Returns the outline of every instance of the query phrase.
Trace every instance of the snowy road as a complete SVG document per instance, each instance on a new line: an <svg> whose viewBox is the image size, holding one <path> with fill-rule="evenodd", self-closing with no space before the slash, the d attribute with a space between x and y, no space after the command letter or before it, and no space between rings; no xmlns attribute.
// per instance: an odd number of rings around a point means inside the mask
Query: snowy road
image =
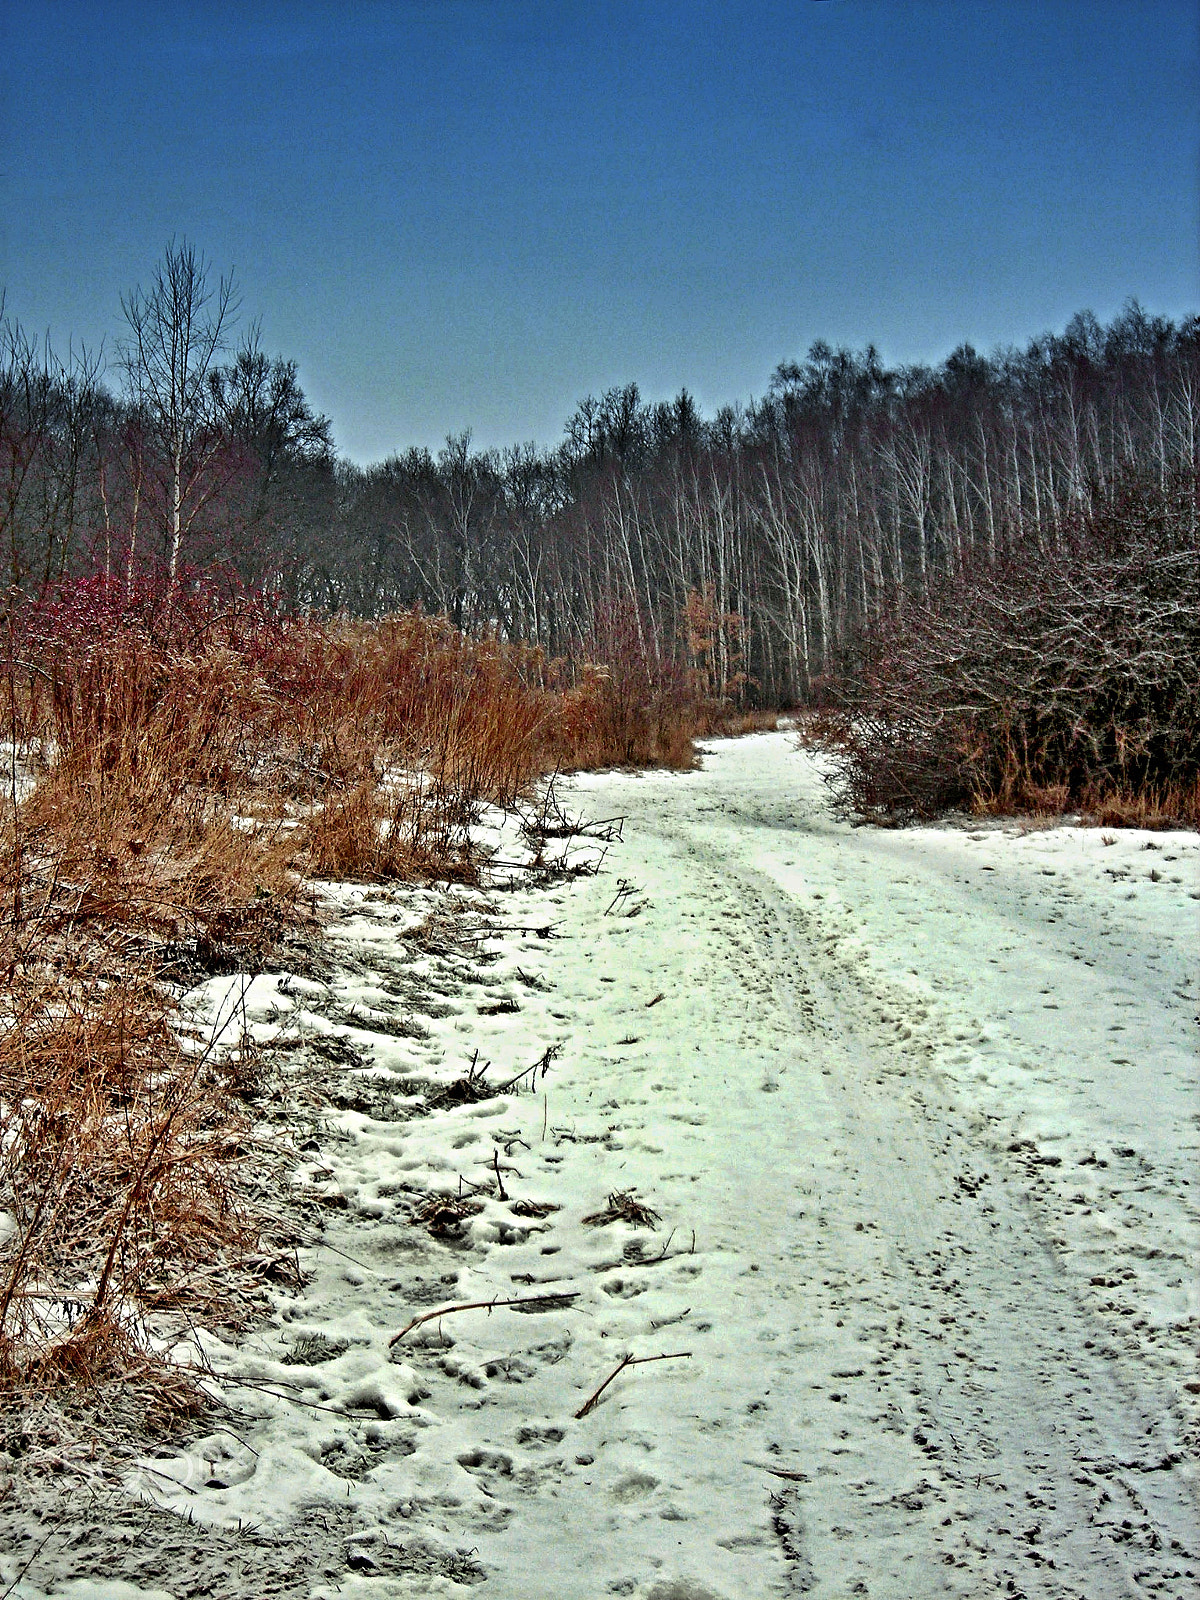
<svg viewBox="0 0 1200 1600"><path fill-rule="evenodd" d="M412 906L359 899L335 938L347 964L336 1019L312 986L258 980L247 1001L265 1025L280 1006L366 1051L372 1099L343 1112L320 1161L346 1202L312 1259L313 1280L246 1349L210 1348L214 1365L258 1385L239 1392L247 1423L154 1466L141 1492L197 1522L186 1538L160 1531L103 1572L143 1586L126 1593L390 1596L442 1593L554 1600L758 1600L758 1596L1183 1597L1200 1582L1197 1528L1197 940L1200 844L1194 835L999 828L852 829L831 819L814 762L783 733L712 745L698 774L584 777L571 787L573 809L627 819L597 878L463 899L464 916L491 930L468 980L405 942ZM458 1075L477 1046L502 1082L551 1046L562 1051L538 1089L404 1119L414 1080ZM429 1306L535 1294L573 1294L569 1304L446 1315L387 1348L390 1335ZM307 1563L261 1562L254 1589L234 1582L239 1518ZM413 1197L433 1187L472 1199L478 1210L433 1234L411 1221ZM54 1560L15 1593L85 1596L85 1567ZM586 1221L630 1189L660 1217L657 1226ZM624 1371L582 1420L573 1414L624 1356L689 1355ZM424 994L423 1038L370 1020L418 1010ZM499 1166L505 1196L479 1189ZM268 1400L263 1385L307 1401Z"/></svg>
<svg viewBox="0 0 1200 1600"><path fill-rule="evenodd" d="M1095 832L850 831L830 824L811 768L772 739L720 747L705 784L646 783L627 806L649 903L629 969L655 973L656 928L693 924L695 947L642 1040L642 1056L679 1064L672 1081L705 1119L691 1160L707 1218L722 1217L728 1308L710 1345L713 1396L725 1399L720 1426L802 1476L771 1516L795 1593L1109 1595L1184 1592L1194 1563L1196 1508L1185 1437L1195 1444L1194 1345L1196 1209L1195 840L1124 836L1108 846ZM729 1593L771 1593L766 1569L750 1580L728 1572Z"/></svg>

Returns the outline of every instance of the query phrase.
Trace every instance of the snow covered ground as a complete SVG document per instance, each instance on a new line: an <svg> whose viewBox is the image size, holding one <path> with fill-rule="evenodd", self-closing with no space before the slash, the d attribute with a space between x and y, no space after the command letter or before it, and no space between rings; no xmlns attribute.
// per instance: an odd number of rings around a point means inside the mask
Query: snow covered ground
<svg viewBox="0 0 1200 1600"><path fill-rule="evenodd" d="M757 1600L758 1596L1181 1597L1198 1589L1197 1198L1200 843L1195 836L996 825L854 830L829 815L816 761L782 733L710 745L696 774L597 775L571 783L568 810L625 821L620 841L570 844L572 861L607 850L600 874L541 888L500 864L486 893L333 891L345 913L331 932L337 980L257 979L244 999L256 1029L302 1028L344 1059L344 1091L301 1175L326 1218L306 1287L239 1349L205 1342L233 1416L188 1449L143 1463L125 1501L52 1536L12 1591L14 1600L179 1600L195 1595L392 1598L473 1593L511 1600ZM0 1585L12 1579L43 1537L31 1518L0 1563ZM447 1313L390 1342L414 1318L444 1305L517 1298L526 1304ZM472 1096L533 1066L554 1046L547 1068L497 1096ZM673 1357L624 1368L582 1418L575 1414L625 1358ZM519 857L511 829L495 834L498 860Z"/></svg>

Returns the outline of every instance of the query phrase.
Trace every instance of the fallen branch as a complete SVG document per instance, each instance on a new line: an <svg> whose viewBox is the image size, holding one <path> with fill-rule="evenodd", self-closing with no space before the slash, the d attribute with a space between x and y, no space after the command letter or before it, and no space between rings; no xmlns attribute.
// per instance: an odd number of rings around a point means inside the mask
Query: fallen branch
<svg viewBox="0 0 1200 1600"><path fill-rule="evenodd" d="M604 1261L592 1264L591 1269L595 1273L644 1267L677 1259L690 1254L695 1255L695 1231L691 1229L691 1244L687 1250L682 1249L667 1253L674 1236L673 1229L660 1252L651 1256L635 1255L625 1256L619 1261ZM583 1222L594 1220L584 1217Z"/></svg>
<svg viewBox="0 0 1200 1600"><path fill-rule="evenodd" d="M654 1332L664 1327L679 1323L689 1316L692 1308L690 1306L675 1315L651 1320L649 1325Z"/></svg>
<svg viewBox="0 0 1200 1600"><path fill-rule="evenodd" d="M199 1375L201 1385L207 1381L235 1388L245 1388L302 1408L330 1413L340 1417L347 1413L343 1407L305 1399L296 1394L279 1391L288 1387L285 1379L257 1380L242 1376L218 1373L208 1365L193 1367L189 1365L185 1370ZM278 1387L269 1387L272 1382ZM249 1416L249 1412L239 1414Z"/></svg>
<svg viewBox="0 0 1200 1600"><path fill-rule="evenodd" d="M639 1357L626 1356L609 1376L600 1385L578 1411L574 1415L576 1420L582 1419L592 1410L607 1387L627 1368L642 1364L648 1364L654 1362L679 1359L691 1359L692 1351L659 1354L655 1356Z"/></svg>
<svg viewBox="0 0 1200 1600"><path fill-rule="evenodd" d="M450 1314L479 1309L490 1311L495 1308L534 1306L550 1309L559 1309L568 1305L578 1296L576 1291L545 1295L464 1303L460 1303L427 1312L415 1317L389 1340L389 1348L393 1347L410 1332L423 1324Z"/></svg>
<svg viewBox="0 0 1200 1600"><path fill-rule="evenodd" d="M51 1528L35 1548L32 1554L20 1568L11 1582L0 1595L0 1600L6 1600L16 1589L26 1574L38 1558L45 1547L60 1530L56 1528Z"/></svg>

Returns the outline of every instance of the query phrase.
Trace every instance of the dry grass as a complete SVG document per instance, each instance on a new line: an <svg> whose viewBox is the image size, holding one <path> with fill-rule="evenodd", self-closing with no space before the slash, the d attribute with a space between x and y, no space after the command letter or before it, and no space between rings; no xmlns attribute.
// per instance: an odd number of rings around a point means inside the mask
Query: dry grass
<svg viewBox="0 0 1200 1600"><path fill-rule="evenodd" d="M583 1223L594 1226L603 1226L618 1221L623 1221L632 1226L654 1229L661 1216L638 1198L634 1189L624 1191L613 1191L608 1197L605 1207L598 1211L582 1218Z"/></svg>
<svg viewBox="0 0 1200 1600"><path fill-rule="evenodd" d="M1045 786L1021 784L999 793L984 793L977 796L972 809L978 814L990 816L1017 816L1043 820L1048 824L1065 816L1078 817L1081 825L1152 830L1200 829L1200 779L1190 789L1181 784L1149 785L1144 787L1091 785L1075 796L1065 784Z"/></svg>
<svg viewBox="0 0 1200 1600"><path fill-rule="evenodd" d="M277 1218L287 1153L252 1134L254 1110L215 1051L185 1037L174 996L211 972L256 972L311 913L306 880L472 879L468 825L480 804L514 805L549 771L633 761L690 765L697 710L669 673L547 662L539 652L459 635L445 621L411 613L371 623L276 619L258 601L196 586L169 593L84 582L32 603L11 596L0 651L0 724L12 743L7 802L0 807L0 1428L24 1429L37 1397L124 1393L146 1417L204 1403L167 1351L192 1324L242 1326L259 1310L268 1281L295 1275L294 1237Z"/></svg>
<svg viewBox="0 0 1200 1600"><path fill-rule="evenodd" d="M434 1236L455 1236L459 1233L462 1223L483 1210L482 1203L468 1195L457 1195L438 1193L431 1193L415 1206L411 1214L413 1221L426 1227Z"/></svg>
<svg viewBox="0 0 1200 1600"><path fill-rule="evenodd" d="M1081 800L1082 815L1086 822L1096 825L1162 830L1184 827L1200 830L1200 777L1189 789L1181 785L1148 786L1138 791L1123 787L1086 791Z"/></svg>
<svg viewBox="0 0 1200 1600"><path fill-rule="evenodd" d="M702 715L697 732L698 736L737 737L760 732L772 732L778 730L780 714L777 710L745 708L716 704L706 710Z"/></svg>
<svg viewBox="0 0 1200 1600"><path fill-rule="evenodd" d="M293 1276L292 1243L261 1199L272 1190L280 1153L253 1135L250 1120L225 1087L210 1051L185 1051L174 1027L171 1003L159 985L111 965L103 979L70 976L28 959L6 988L0 1020L0 1189L8 1225L0 1259L0 1398L5 1412L29 1392L86 1388L122 1375L148 1381L152 1391L176 1381L153 1356L160 1340L194 1320L240 1326L261 1306L264 1278Z"/></svg>

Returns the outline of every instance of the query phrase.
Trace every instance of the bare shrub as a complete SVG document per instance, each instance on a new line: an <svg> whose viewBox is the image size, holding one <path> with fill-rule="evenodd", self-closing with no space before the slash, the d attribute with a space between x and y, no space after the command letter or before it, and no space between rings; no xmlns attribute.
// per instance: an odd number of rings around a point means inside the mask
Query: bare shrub
<svg viewBox="0 0 1200 1600"><path fill-rule="evenodd" d="M868 817L930 817L955 806L995 812L1087 810L1114 822L1124 818L1200 822L1200 570L1198 564L1195 480L1167 494L1130 484L1107 509L1063 530L1052 543L1026 542L994 566L978 560L874 629L825 690L825 705L810 731L839 755L833 789L843 804Z"/></svg>

